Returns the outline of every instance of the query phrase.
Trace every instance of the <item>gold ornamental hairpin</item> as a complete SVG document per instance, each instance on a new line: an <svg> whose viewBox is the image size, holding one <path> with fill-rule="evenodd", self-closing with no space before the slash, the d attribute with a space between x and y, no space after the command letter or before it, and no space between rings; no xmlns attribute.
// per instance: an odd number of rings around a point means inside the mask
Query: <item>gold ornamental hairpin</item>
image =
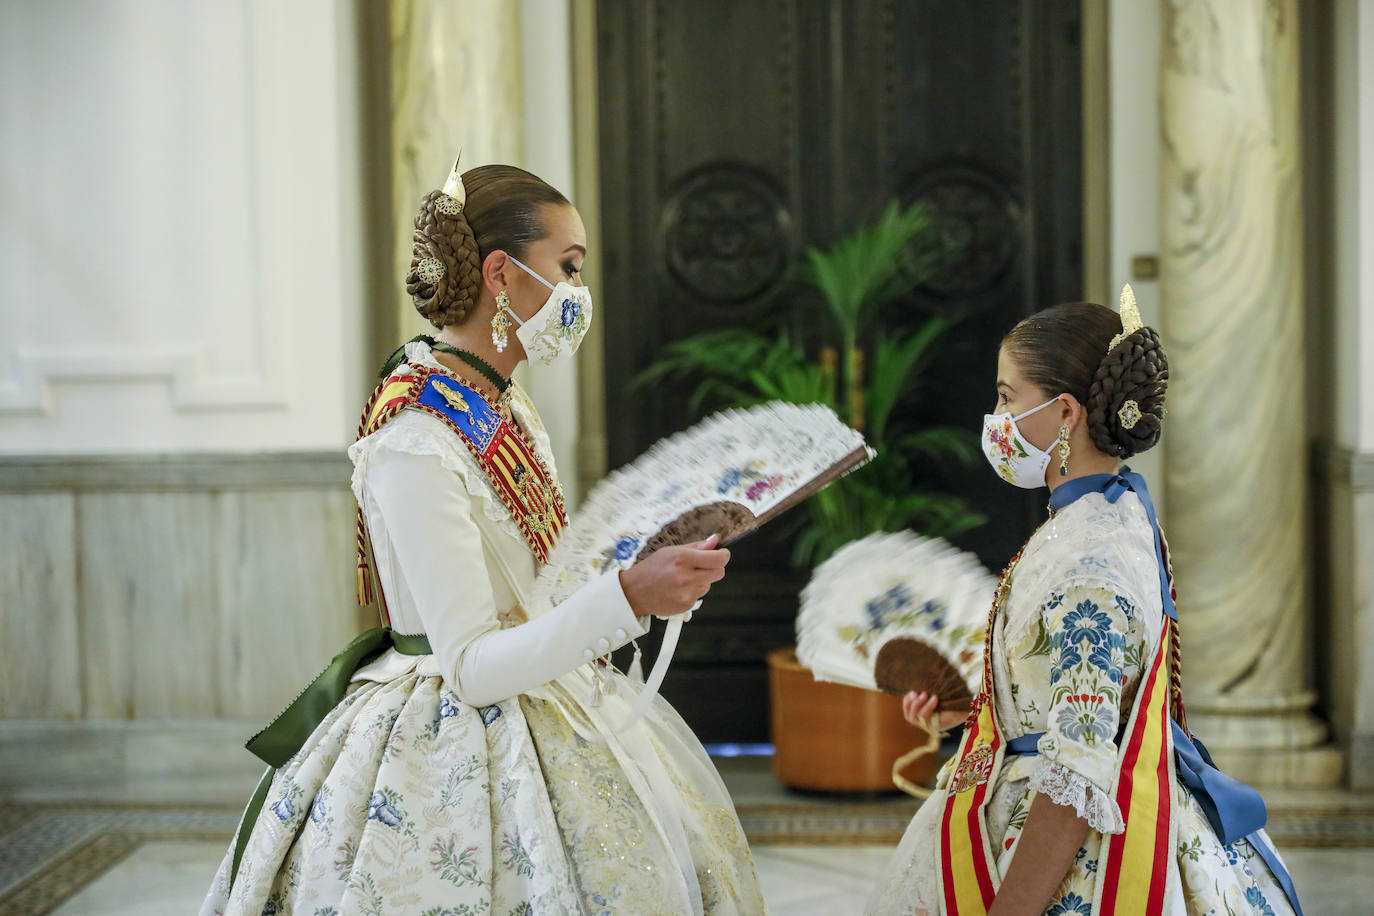
<svg viewBox="0 0 1374 916"><path fill-rule="evenodd" d="M461 150L442 189L442 195L435 203L435 209L442 214L449 216L457 216L464 210L466 199L466 194L459 167L461 156Z"/></svg>
<svg viewBox="0 0 1374 916"><path fill-rule="evenodd" d="M1120 315L1122 323L1122 332L1113 337L1108 347L1108 353L1112 352L1120 343L1136 331L1143 327L1136 300L1131 286L1128 282L1123 287L1120 298Z"/></svg>

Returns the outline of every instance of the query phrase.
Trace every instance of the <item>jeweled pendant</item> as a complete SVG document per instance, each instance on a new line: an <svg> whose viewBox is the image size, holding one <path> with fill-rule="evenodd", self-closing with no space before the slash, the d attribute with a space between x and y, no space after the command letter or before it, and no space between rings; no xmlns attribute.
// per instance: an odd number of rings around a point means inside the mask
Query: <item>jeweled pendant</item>
<svg viewBox="0 0 1374 916"><path fill-rule="evenodd" d="M499 311L492 319L491 326L492 332L491 336L492 342L500 354L507 346L510 323L503 311Z"/></svg>

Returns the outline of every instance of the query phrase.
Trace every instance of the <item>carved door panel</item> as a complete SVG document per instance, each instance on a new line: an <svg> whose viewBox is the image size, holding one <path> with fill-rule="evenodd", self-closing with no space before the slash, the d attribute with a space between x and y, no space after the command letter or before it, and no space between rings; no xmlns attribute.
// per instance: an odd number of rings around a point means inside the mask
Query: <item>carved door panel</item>
<svg viewBox="0 0 1374 916"><path fill-rule="evenodd" d="M600 0L598 7L603 241L600 314L607 338L606 389L610 464L624 464L657 439L698 420L687 408L688 386L667 384L632 391L631 382L669 341L723 325L763 326L787 312L796 294L789 268L806 245L827 244L876 214L890 198L923 199L942 217L961 245L959 256L907 301L893 306L892 320L919 322L932 312L963 315L928 376L935 384L910 408L915 421L978 428L994 400L996 349L1002 335L1017 319L1047 304L1081 297L1081 122L1078 0L965 0L959 3L862 0L695 0L691 3ZM788 545L777 531L739 543L730 574L686 629L664 693L705 740L766 740L768 729L766 650L791 644L798 592L806 577L787 565ZM931 481L968 497L991 521L959 541L998 569L1019 546L1043 511L1042 501L1006 486L982 466L932 472Z"/></svg>

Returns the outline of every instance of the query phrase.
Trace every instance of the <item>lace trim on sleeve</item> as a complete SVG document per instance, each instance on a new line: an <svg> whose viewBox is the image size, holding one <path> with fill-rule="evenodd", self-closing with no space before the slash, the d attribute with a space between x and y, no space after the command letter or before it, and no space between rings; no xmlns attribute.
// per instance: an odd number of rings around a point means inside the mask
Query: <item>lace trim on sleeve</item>
<svg viewBox="0 0 1374 916"><path fill-rule="evenodd" d="M361 504L364 481L370 461L381 448L408 454L436 456L444 468L456 474L462 481L467 492L482 509L484 516L523 543L524 538L512 516L492 488L484 472L476 466L468 452L438 420L415 411L404 411L379 430L349 447L348 454L354 465L350 486Z"/></svg>
<svg viewBox="0 0 1374 916"><path fill-rule="evenodd" d="M1052 760L1040 759L1029 780L1029 786L1035 792L1045 795L1056 804L1071 808L1095 830L1104 834L1118 834L1124 832L1124 820L1115 799L1077 772Z"/></svg>

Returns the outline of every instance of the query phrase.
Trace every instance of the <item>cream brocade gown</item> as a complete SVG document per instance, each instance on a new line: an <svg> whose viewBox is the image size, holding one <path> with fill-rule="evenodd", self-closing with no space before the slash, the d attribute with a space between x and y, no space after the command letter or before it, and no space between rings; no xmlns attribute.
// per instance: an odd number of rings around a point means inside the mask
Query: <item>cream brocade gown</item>
<svg viewBox="0 0 1374 916"><path fill-rule="evenodd" d="M202 909L202 914L307 914L311 916L436 916L566 914L757 914L766 912L751 856L729 795L699 741L666 701L657 698L643 720L619 735L610 731L627 717L639 686L614 673L616 691L591 707L592 679L583 646L620 645L644 631L611 576L546 615L523 624L520 609L538 570L537 560L475 459L442 420L408 409L351 448L354 491L365 511L379 577L396 631L429 634L434 656L405 656L391 650L356 674L350 691L273 781L230 890L231 844ZM526 395L513 385L512 411L552 473L548 437ZM411 365L440 368L423 343L407 348Z"/></svg>
<svg viewBox="0 0 1374 916"><path fill-rule="evenodd" d="M1036 755L1006 757L985 812L999 875L1007 873L1034 794L1043 792L1058 804L1071 806L1090 823L1088 836L1046 911L1047 916L1092 916L1098 850L1105 835L1123 831L1122 815L1111 793L1118 764L1117 733L1122 710L1131 710L1139 680L1159 640L1164 618L1152 528L1140 499L1130 491L1112 504L1100 493L1087 494L1061 510L1032 536L1015 570L1007 602L995 625L992 652L996 710L1004 740L1043 731ZM1286 897L1264 862L1245 838L1224 846L1186 788L1176 783L1177 842L1166 886L1165 913L1180 916L1292 913ZM938 832L953 761L937 776L937 790L921 805L866 909L869 915L933 916L942 912ZM1187 626L1186 596L1179 612L1183 628Z"/></svg>

